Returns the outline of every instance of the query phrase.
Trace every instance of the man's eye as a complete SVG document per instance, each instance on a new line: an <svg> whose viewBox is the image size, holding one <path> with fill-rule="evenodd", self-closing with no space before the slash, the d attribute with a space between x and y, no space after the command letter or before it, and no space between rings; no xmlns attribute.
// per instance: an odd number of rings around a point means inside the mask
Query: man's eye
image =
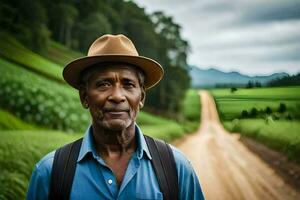
<svg viewBox="0 0 300 200"><path fill-rule="evenodd" d="M103 87L101 88L105 87L109 87L110 85L110 83L108 82L97 82L96 85L98 87Z"/></svg>
<svg viewBox="0 0 300 200"><path fill-rule="evenodd" d="M134 88L135 86L135 84L131 82L127 82L123 85L125 85L125 87L130 88Z"/></svg>

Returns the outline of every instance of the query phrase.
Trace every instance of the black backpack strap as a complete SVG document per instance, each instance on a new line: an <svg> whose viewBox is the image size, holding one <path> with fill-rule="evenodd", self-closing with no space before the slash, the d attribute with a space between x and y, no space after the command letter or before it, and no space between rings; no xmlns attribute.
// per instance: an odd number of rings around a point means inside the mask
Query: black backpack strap
<svg viewBox="0 0 300 200"><path fill-rule="evenodd" d="M82 137L81 139L66 145L56 150L52 167L50 187L48 199L51 200L68 200L70 195L71 190L74 176L76 169L77 160L79 155L80 149L82 142Z"/></svg>
<svg viewBox="0 0 300 200"><path fill-rule="evenodd" d="M145 135L145 139L151 155L152 157L152 161L155 173L159 183L162 192L165 200L178 200L179 193L178 190L178 178L175 160L174 157L171 147L166 143L163 141L157 140Z"/></svg>

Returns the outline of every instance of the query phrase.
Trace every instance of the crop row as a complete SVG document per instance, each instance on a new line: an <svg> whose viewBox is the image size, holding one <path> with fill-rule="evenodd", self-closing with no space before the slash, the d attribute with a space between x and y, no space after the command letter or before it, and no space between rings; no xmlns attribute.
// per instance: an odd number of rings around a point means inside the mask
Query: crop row
<svg viewBox="0 0 300 200"><path fill-rule="evenodd" d="M48 80L6 61L0 59L0 72L2 77L0 81L0 107L1 107L11 112L26 122L36 124L47 127L72 132L76 132L83 131L86 127L89 121L89 117L88 112L83 109L80 104L78 95L75 90L70 89L65 85Z"/></svg>

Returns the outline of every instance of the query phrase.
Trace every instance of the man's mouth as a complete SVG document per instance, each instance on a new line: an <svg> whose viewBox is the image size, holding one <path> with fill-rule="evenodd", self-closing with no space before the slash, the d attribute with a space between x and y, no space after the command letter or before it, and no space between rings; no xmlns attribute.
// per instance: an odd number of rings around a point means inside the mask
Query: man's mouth
<svg viewBox="0 0 300 200"><path fill-rule="evenodd" d="M128 113L129 111L129 109L103 109L104 113L106 113L113 116L117 116L116 117L125 114L123 113Z"/></svg>
<svg viewBox="0 0 300 200"><path fill-rule="evenodd" d="M127 112L130 110L126 109L104 109L104 112L108 112L112 113L116 112L114 113L123 112Z"/></svg>
<svg viewBox="0 0 300 200"><path fill-rule="evenodd" d="M104 113L115 114L121 114L125 112L126 112L128 111L120 110L115 110L113 111L107 111Z"/></svg>

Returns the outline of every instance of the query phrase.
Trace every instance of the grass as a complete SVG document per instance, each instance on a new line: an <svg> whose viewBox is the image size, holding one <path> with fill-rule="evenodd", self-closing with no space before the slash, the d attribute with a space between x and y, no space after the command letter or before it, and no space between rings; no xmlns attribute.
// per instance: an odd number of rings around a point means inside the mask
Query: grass
<svg viewBox="0 0 300 200"><path fill-rule="evenodd" d="M80 137L80 135L69 135L61 132L53 131L32 131L0 131L0 138L1 136L0 145L0 169L1 173L0 180L0 199L24 199L27 189L29 180L35 163L44 155L60 146L64 144L72 141Z"/></svg>
<svg viewBox="0 0 300 200"><path fill-rule="evenodd" d="M232 123L230 122L226 122L225 125L226 128L233 132L237 132L241 133L245 136L251 137L268 146L285 154L291 159L295 160L296 162L300 163L300 137L299 133L300 127L300 121L269 121L268 123L262 119L244 119L242 120L236 120Z"/></svg>
<svg viewBox="0 0 300 200"><path fill-rule="evenodd" d="M238 132L245 136L253 138L270 147L283 153L293 160L300 163L300 136L299 132L300 128L300 87L280 87L276 88L266 88L244 89L239 89L235 93L231 93L229 89L216 89L211 91L216 101L221 119L226 129L232 132ZM243 118L241 116L242 109L249 111L253 108L256 108L260 113L260 115ZM285 103L287 110L283 113L279 113L278 108L280 103ZM266 107L270 107L273 112L270 114L265 114ZM291 116L291 120L286 120L286 116Z"/></svg>
<svg viewBox="0 0 300 200"><path fill-rule="evenodd" d="M43 54L45 57L54 63L56 63L60 66L63 67L68 63L73 60L84 56L84 54L71 50L63 45L60 44L60 43L53 41L50 42L50 47L48 48L46 53Z"/></svg>
<svg viewBox="0 0 300 200"><path fill-rule="evenodd" d="M152 115L148 113L142 112L140 112L137 120L137 124L139 124L144 134L159 138L168 142L169 142L184 135L184 130L182 126L174 121L157 116Z"/></svg>
<svg viewBox="0 0 300 200"><path fill-rule="evenodd" d="M189 133L193 133L194 132L198 129L200 125L201 109L200 97L197 90L195 90L191 89L187 91L185 98L183 102L183 108L182 112L183 114L184 120L182 123L183 129L184 127L185 132Z"/></svg>
<svg viewBox="0 0 300 200"><path fill-rule="evenodd" d="M4 33L0 33L0 56L12 62L19 64L19 65L44 76L50 79L60 82L64 82L64 81L61 74L62 74L62 69L58 64L54 63L47 59L31 51L23 46L16 40L8 35Z"/></svg>
<svg viewBox="0 0 300 200"><path fill-rule="evenodd" d="M188 90L185 98L183 104L183 114L185 118L191 121L195 121L200 122L201 105L200 104L200 97L197 90L193 90L192 89Z"/></svg>
<svg viewBox="0 0 300 200"><path fill-rule="evenodd" d="M34 126L30 124L24 122L10 113L6 111L2 110L0 110L0 130L34 130L38 129Z"/></svg>
<svg viewBox="0 0 300 200"><path fill-rule="evenodd" d="M149 115L151 114L141 112L138 117L137 121L141 126L142 129L145 134L150 134L155 137L162 139L169 142L173 140L182 136L187 133L192 133L196 131L199 127L200 123L200 115L201 111L200 98L197 91L191 89L187 91L183 104L182 112L183 118L180 122L176 122L172 120L170 120L157 116Z"/></svg>

